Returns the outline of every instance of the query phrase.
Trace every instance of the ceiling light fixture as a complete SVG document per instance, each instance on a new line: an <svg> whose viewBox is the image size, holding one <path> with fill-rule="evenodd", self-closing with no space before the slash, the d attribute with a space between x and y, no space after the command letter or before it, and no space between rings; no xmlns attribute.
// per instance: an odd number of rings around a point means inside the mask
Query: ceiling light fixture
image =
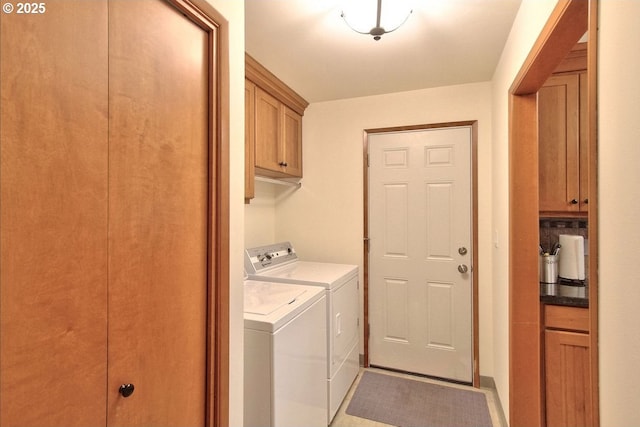
<svg viewBox="0 0 640 427"><path fill-rule="evenodd" d="M405 23L411 14L412 10L408 1L398 0L386 0L383 8L383 0L377 0L377 9L373 9L372 5L376 0L347 0L343 9L341 15L347 25L354 31L358 33L371 35L376 41L380 40L382 35L396 30ZM373 27L370 25L375 22Z"/></svg>

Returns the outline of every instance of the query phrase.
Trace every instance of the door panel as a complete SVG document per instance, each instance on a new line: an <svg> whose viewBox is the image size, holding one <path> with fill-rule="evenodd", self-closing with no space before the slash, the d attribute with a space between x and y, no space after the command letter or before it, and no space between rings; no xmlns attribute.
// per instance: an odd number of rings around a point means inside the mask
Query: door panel
<svg viewBox="0 0 640 427"><path fill-rule="evenodd" d="M369 262L370 364L467 382L472 382L472 291L471 262L472 258L471 159L471 127L458 127L382 133L369 135L369 227L370 249ZM458 272L458 265L467 265L468 273ZM460 247L468 248L465 253L457 252Z"/></svg>
<svg viewBox="0 0 640 427"><path fill-rule="evenodd" d="M455 350L454 324L455 314L453 310L454 304L454 287L452 283L447 283L429 282L427 285L428 316L427 347L454 350Z"/></svg>
<svg viewBox="0 0 640 427"><path fill-rule="evenodd" d="M287 165L286 170L287 173L294 176L302 177L302 154L301 147L302 117L294 111L288 107L283 106L283 125L282 146L281 151L284 156L284 161Z"/></svg>
<svg viewBox="0 0 640 427"><path fill-rule="evenodd" d="M389 342L393 341L407 343L409 342L409 323L410 323L408 306L409 296L408 281L395 279L385 278L384 281L385 286L384 313L384 339Z"/></svg>
<svg viewBox="0 0 640 427"><path fill-rule="evenodd" d="M105 425L104 411L106 375L107 215L107 8L105 2L66 1L47 3L46 13L40 15L0 13L1 118L0 141L1 170L0 209L0 426L58 425L73 426Z"/></svg>
<svg viewBox="0 0 640 427"><path fill-rule="evenodd" d="M386 220L383 225L384 229L384 252L386 256L407 256L408 242L408 185L403 183L398 184L390 184L384 185L384 196L385 216Z"/></svg>
<svg viewBox="0 0 640 427"><path fill-rule="evenodd" d="M281 138L282 127L280 122L281 118L281 114L280 109L283 108L277 99L256 86L255 91L256 96L255 101L255 107L256 111L255 118L256 133L255 158L255 166L266 169L277 171L281 169L280 162L282 161L279 157L279 141Z"/></svg>
<svg viewBox="0 0 640 427"><path fill-rule="evenodd" d="M565 426L587 426L592 425L592 412L590 396L591 387L589 365L589 348L590 342L588 334L553 330L545 330L545 367L546 389L546 422L548 427Z"/></svg>
<svg viewBox="0 0 640 427"><path fill-rule="evenodd" d="M589 184L588 180L589 174L589 134L588 105L588 82L587 71L579 73L579 162L579 200L579 210L582 212L588 212Z"/></svg>
<svg viewBox="0 0 640 427"><path fill-rule="evenodd" d="M551 76L538 93L539 168L539 211L579 211L579 204L570 204L571 199L579 199L579 113L578 109L579 101L579 76L576 74Z"/></svg>
<svg viewBox="0 0 640 427"><path fill-rule="evenodd" d="M108 425L203 425L205 413L208 217L209 202L208 35L165 1L157 0L131 2L120 0L110 2L110 71L109 232L109 340ZM136 389L130 397L124 398L117 393L122 383L133 383Z"/></svg>
<svg viewBox="0 0 640 427"><path fill-rule="evenodd" d="M427 259L434 260L451 260L453 257L452 241L454 240L454 225L451 220L455 217L453 204L455 195L454 182L444 182L442 183L426 183L426 207L425 205L427 234L422 238L425 238L424 244L427 250Z"/></svg>

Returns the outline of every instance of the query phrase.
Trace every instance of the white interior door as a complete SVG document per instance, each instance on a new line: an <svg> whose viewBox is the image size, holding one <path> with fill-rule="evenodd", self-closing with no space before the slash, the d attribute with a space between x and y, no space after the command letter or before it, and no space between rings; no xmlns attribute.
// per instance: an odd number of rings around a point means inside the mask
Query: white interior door
<svg viewBox="0 0 640 427"><path fill-rule="evenodd" d="M385 367L471 383L473 378L472 317L472 233L471 126L463 126L374 134L369 135L369 306L370 337L369 342L370 365Z"/></svg>

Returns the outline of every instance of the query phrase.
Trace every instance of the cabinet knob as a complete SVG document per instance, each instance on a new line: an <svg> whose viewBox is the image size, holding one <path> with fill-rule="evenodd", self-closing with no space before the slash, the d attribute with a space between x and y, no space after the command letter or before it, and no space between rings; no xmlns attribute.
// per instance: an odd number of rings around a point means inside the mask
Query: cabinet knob
<svg viewBox="0 0 640 427"><path fill-rule="evenodd" d="M122 396L126 398L130 396L134 391L135 388L133 384L129 383L130 384L122 384L119 388L119 392Z"/></svg>
<svg viewBox="0 0 640 427"><path fill-rule="evenodd" d="M585 198L583 202L584 204L588 204L588 198Z"/></svg>
<svg viewBox="0 0 640 427"><path fill-rule="evenodd" d="M280 162L279 165L283 167L287 167L288 165L288 163L286 162Z"/></svg>
<svg viewBox="0 0 640 427"><path fill-rule="evenodd" d="M578 200L574 198L575 199L573 199L569 202L574 205L577 204L578 204Z"/></svg>

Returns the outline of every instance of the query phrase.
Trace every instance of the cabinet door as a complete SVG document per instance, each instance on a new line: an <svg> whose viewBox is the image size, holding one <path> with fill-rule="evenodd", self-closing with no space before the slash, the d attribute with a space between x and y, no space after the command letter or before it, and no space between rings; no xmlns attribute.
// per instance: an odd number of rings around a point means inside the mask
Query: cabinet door
<svg viewBox="0 0 640 427"><path fill-rule="evenodd" d="M255 84L248 80L245 80L245 200L255 198L255 94L256 88Z"/></svg>
<svg viewBox="0 0 640 427"><path fill-rule="evenodd" d="M282 136L281 111L282 105L278 100L261 89L256 86L255 105L255 136L256 140L255 149L255 166L264 169L272 171L280 171L281 167L279 163L283 161L280 157L280 143Z"/></svg>
<svg viewBox="0 0 640 427"><path fill-rule="evenodd" d="M109 305L107 409L107 424L121 426L204 425L205 414L206 366L209 209L212 191L209 187L210 126L209 121L209 34L164 0L134 1L118 0L109 2L110 48L109 83L110 116L109 127ZM119 385L133 383L135 392L127 399L118 394Z"/></svg>
<svg viewBox="0 0 640 427"><path fill-rule="evenodd" d="M545 369L546 391L546 415L547 427L582 426L591 426L591 388L589 362L589 334L552 330L545 330Z"/></svg>
<svg viewBox="0 0 640 427"><path fill-rule="evenodd" d="M47 3L45 14L0 13L0 121L1 179L0 192L0 426L60 425L69 426L99 426L105 423L106 346L107 326L106 300L107 296L107 173L108 169L107 76L107 2L78 0Z"/></svg>
<svg viewBox="0 0 640 427"><path fill-rule="evenodd" d="M284 107L282 149L285 166L284 169L289 176L302 177L302 149L301 145L302 135L302 117L288 107Z"/></svg>
<svg viewBox="0 0 640 427"><path fill-rule="evenodd" d="M589 150L588 113L587 107L588 93L588 88L587 71L579 73L579 126L579 157L579 174L580 178L579 203L579 210L582 212L588 212L588 206L589 188L588 184L589 164Z"/></svg>
<svg viewBox="0 0 640 427"><path fill-rule="evenodd" d="M538 92L539 146L539 211L575 212L579 210L580 191L579 166L579 78L577 74L552 76Z"/></svg>

